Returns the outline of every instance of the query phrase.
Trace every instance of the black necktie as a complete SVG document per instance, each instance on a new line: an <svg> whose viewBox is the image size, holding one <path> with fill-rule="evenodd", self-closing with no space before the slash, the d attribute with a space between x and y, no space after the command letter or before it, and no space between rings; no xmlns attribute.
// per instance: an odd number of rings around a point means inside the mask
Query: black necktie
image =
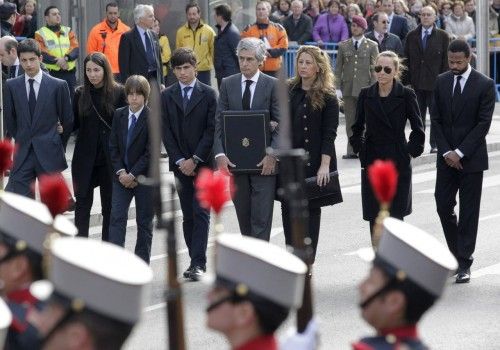
<svg viewBox="0 0 500 350"><path fill-rule="evenodd" d="M354 46L355 50L358 50L358 41L354 41Z"/></svg>
<svg viewBox="0 0 500 350"><path fill-rule="evenodd" d="M422 46L425 51L427 43L427 42L429 35L428 29L424 31L424 36L422 40Z"/></svg>
<svg viewBox="0 0 500 350"><path fill-rule="evenodd" d="M253 82L252 80L246 80L245 82L246 84L245 89L243 94L242 103L243 110L250 110L250 106L251 96L250 87Z"/></svg>
<svg viewBox="0 0 500 350"><path fill-rule="evenodd" d="M460 82L462 76L460 75L456 77L456 81L453 93L453 98L454 100L460 98L460 97L462 93Z"/></svg>
<svg viewBox="0 0 500 350"><path fill-rule="evenodd" d="M34 79L28 79L28 80L30 87L28 100L28 104L31 118L33 118L35 112L36 102L36 96L34 88Z"/></svg>
<svg viewBox="0 0 500 350"><path fill-rule="evenodd" d="M187 105L189 101L188 93L191 89L191 86L187 86L183 88L183 107L185 113L187 106Z"/></svg>
<svg viewBox="0 0 500 350"><path fill-rule="evenodd" d="M145 38L146 50L148 65L148 69L151 71L156 70L156 62L154 52L151 41L148 34L148 30L144 32Z"/></svg>
<svg viewBox="0 0 500 350"><path fill-rule="evenodd" d="M18 66L14 65L10 67L10 78L14 78L16 77L16 73L17 67Z"/></svg>

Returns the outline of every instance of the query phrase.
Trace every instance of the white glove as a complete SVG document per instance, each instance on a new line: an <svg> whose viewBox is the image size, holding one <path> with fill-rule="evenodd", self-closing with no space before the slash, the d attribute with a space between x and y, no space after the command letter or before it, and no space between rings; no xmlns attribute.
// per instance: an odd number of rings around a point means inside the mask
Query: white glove
<svg viewBox="0 0 500 350"><path fill-rule="evenodd" d="M341 99L343 97L342 92L340 89L336 89L336 94L338 99Z"/></svg>
<svg viewBox="0 0 500 350"><path fill-rule="evenodd" d="M304 333L298 333L295 327L289 329L286 333L280 340L279 350L315 350L318 348L319 340L319 328L318 324L314 318L308 324Z"/></svg>

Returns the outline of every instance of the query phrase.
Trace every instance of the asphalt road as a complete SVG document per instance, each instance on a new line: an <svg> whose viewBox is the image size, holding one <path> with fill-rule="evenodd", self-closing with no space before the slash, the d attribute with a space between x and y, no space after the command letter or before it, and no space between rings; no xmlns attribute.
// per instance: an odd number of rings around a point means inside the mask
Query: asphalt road
<svg viewBox="0 0 500 350"><path fill-rule="evenodd" d="M344 203L323 209L319 247L313 277L316 315L320 322L322 349L348 349L351 341L372 332L359 316L357 286L367 272L369 266L355 255L356 250L370 245L367 223L361 219L361 204L359 182L359 162L339 159L339 166L343 188ZM485 173L479 231L471 284L457 285L450 279L444 296L424 318L420 326L421 336L432 349L498 349L500 341L500 247L499 227L500 223L500 151L490 153L490 170ZM142 321L135 329L124 349L167 349L165 304L163 300L166 261L165 250L165 233L155 231L151 264L155 278ZM205 296L208 286L198 282L187 282L182 285L184 296L185 330L188 349L227 349L228 345L222 336L205 328ZM406 220L433 234L444 243L444 238L437 214L433 195L435 174L434 164L415 166L413 180L413 212ZM272 243L284 246L280 208L277 202L274 212ZM237 233L238 229L234 207L230 206L224 209L223 220L225 231ZM179 243L178 248L179 272L183 271L190 262L181 236L179 215L178 222ZM135 243L135 226L128 229L126 247L132 251ZM294 323L293 313L281 328L280 334ZM212 252L210 248L209 260Z"/></svg>

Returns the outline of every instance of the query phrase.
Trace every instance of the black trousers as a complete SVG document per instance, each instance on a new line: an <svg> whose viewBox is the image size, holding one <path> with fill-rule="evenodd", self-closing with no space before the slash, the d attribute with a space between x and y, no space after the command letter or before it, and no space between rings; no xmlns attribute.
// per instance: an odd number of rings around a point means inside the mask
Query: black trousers
<svg viewBox="0 0 500 350"><path fill-rule="evenodd" d="M91 181L86 194L76 196L75 211L75 225L78 230L78 236L87 237L89 236L89 228L90 214L93 202L94 190L95 187L99 186L103 221L102 222L102 241L109 241L109 228L111 208L112 188L112 181L108 166L106 165L100 165L93 168L91 177Z"/></svg>
<svg viewBox="0 0 500 350"><path fill-rule="evenodd" d="M476 241L479 217L483 176L483 172L465 173L450 167L437 169L437 175L435 189L435 197L437 210L449 249L458 261L460 269L468 269L472 264ZM458 220L454 209L457 203L456 197L458 191L460 201L459 210L459 216L460 220Z"/></svg>
<svg viewBox="0 0 500 350"><path fill-rule="evenodd" d="M185 242L188 248L189 255L191 259L190 266L198 266L205 267L207 259L206 254L208 239L210 216L210 212L201 207L196 197L194 186L195 177L187 176L181 173L179 170L175 169L174 172L176 188L178 193L183 216L183 230Z"/></svg>
<svg viewBox="0 0 500 350"><path fill-rule="evenodd" d="M426 114L429 109L429 113L433 102L433 91L430 91L417 89L415 91L420 112L424 128L425 130L426 124ZM431 126L429 142L432 149L437 147L435 139L434 133Z"/></svg>
<svg viewBox="0 0 500 350"><path fill-rule="evenodd" d="M308 207L309 217L306 236L310 238L313 250L313 256L312 261L314 264L319 238L320 225L321 217L321 207ZM282 203L281 207L282 215L282 219L284 231L286 245L293 246L292 228L290 212L288 205Z"/></svg>

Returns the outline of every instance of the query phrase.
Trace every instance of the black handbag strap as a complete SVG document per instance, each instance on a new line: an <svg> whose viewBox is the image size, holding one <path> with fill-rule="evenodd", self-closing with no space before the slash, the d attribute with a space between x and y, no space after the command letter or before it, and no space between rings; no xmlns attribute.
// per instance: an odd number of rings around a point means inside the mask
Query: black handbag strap
<svg viewBox="0 0 500 350"><path fill-rule="evenodd" d="M104 119L100 114L94 104L92 100L91 102L92 106L98 117L111 132L112 127L111 129L111 127Z"/></svg>

